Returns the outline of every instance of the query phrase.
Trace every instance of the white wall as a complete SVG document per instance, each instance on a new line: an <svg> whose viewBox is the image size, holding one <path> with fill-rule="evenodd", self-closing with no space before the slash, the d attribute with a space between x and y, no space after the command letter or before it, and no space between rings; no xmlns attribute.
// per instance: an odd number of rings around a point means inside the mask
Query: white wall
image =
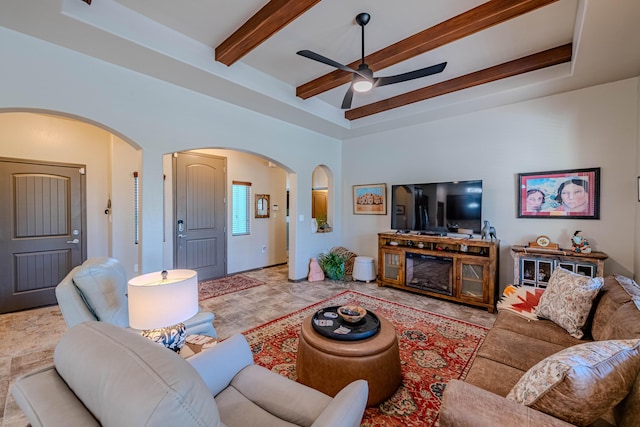
<svg viewBox="0 0 640 427"><path fill-rule="evenodd" d="M123 141L107 132L92 125L65 118L29 113L0 113L0 156L4 157L37 160L48 162L74 163L86 165L87 222L84 232L87 238L87 257L113 256L121 260L137 260L137 249L132 240L133 220L132 211L133 195L131 174L137 167L139 156L137 151ZM110 193L112 200L112 219L104 213ZM133 276L133 262L125 264L128 275Z"/></svg>
<svg viewBox="0 0 640 427"><path fill-rule="evenodd" d="M48 111L85 119L119 136L143 150L140 165L142 222L140 252L140 273L162 269L165 256L162 215L156 215L163 210L163 154L213 146L253 153L275 161L289 172L291 219L290 280L307 276L309 258L332 246L343 245L363 255L377 255L376 233L390 229L390 216L352 215L351 187L356 184L440 181L483 178L485 193L483 216L494 224L502 241L500 273L501 286L512 280L512 261L508 246L526 243L538 234L546 234L565 246L573 231L580 228L596 249L608 252L607 271L629 274L639 271L638 248L637 180L640 157L638 150L638 79L633 79L384 133L340 141L114 66L2 28L0 32L0 57L4 58L0 73L0 112L21 110ZM516 173L602 166L602 204L600 221L564 219L516 219ZM343 217L333 219L333 233L310 233L312 170L321 163L331 170L330 186L336 183L330 204ZM42 157L82 163L73 149L57 152L49 147L4 146L2 155L26 158ZM96 213L89 225L93 229L107 228L103 211L107 193L105 183L94 182L91 204ZM91 253L103 253L109 248L105 237L90 242ZM94 150L79 142L77 150Z"/></svg>
<svg viewBox="0 0 640 427"><path fill-rule="evenodd" d="M637 113L636 136L638 144L636 167L638 178L637 188L638 196L636 207L636 218L635 227L633 230L633 234L635 237L635 257L634 271L637 279L640 274L640 83L636 89L637 101Z"/></svg>
<svg viewBox="0 0 640 427"><path fill-rule="evenodd" d="M85 119L115 133L123 139L134 143L142 149L141 176L141 244L140 273L162 269L165 256L165 246L163 240L163 216L156 214L163 210L163 155L171 152L210 147L217 147L254 153L269 159L277 159L279 164L290 172L290 213L295 220L290 223L292 238L289 261L289 279L301 279L307 276L309 259L325 248L339 245L340 225L336 224L333 233L310 233L312 172L318 164L327 165L333 172L335 181L340 183L342 154L340 141L204 96L2 28L0 32L0 55L4 63L0 70L0 111L22 109L57 112ZM335 188L335 211L341 211L341 188Z"/></svg>
<svg viewBox="0 0 640 427"><path fill-rule="evenodd" d="M382 182L393 184L483 179L483 218L492 222L501 241L500 262L500 287L513 281L513 263L509 246L526 244L539 234L547 235L564 247L568 246L574 230L582 230L595 250L606 252L610 256L605 265L606 273L633 274L638 271L637 251L638 229L637 224L638 104L638 79L631 79L572 92L534 100L384 133L344 141L343 150L343 205L348 207L352 200L348 190L352 185ZM517 173L534 172L601 166L601 220L551 219L517 219ZM355 216L346 208L343 212L344 241L347 247L359 254L377 257L377 232L390 230L390 216Z"/></svg>
<svg viewBox="0 0 640 427"><path fill-rule="evenodd" d="M112 245L109 255L119 260L124 266L129 278L139 275L139 265L140 245L135 243L135 223L134 212L135 208L134 187L134 172L141 170L141 161L142 153L132 147L126 142L110 133L112 147L109 159L111 173L109 190L112 200L111 216L110 220Z"/></svg>
<svg viewBox="0 0 640 427"><path fill-rule="evenodd" d="M312 189L327 189L329 184L329 180L327 175L325 171L322 166L319 166L314 169L312 177Z"/></svg>

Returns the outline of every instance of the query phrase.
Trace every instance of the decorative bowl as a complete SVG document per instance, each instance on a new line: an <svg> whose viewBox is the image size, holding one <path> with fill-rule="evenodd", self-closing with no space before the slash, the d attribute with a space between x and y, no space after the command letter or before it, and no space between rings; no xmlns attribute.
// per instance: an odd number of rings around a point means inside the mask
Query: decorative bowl
<svg viewBox="0 0 640 427"><path fill-rule="evenodd" d="M338 308L337 312L340 317L346 322L351 323L356 323L363 319L367 315L367 310L361 306L353 305L343 306Z"/></svg>

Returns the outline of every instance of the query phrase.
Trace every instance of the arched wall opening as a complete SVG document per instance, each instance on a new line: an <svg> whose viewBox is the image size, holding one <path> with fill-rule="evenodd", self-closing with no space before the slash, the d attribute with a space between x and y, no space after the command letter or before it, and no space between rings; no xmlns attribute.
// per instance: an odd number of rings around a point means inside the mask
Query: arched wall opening
<svg viewBox="0 0 640 427"><path fill-rule="evenodd" d="M135 188L134 172L138 172L138 199L141 219L145 210L142 191L144 181L149 178L142 169L143 151L139 145L114 130L80 117L50 111L30 110L11 111L5 109L0 112L0 157L55 162L85 164L87 169L87 189L86 193L87 223L87 257L110 256L121 260L129 278L142 273L142 249L145 243L141 237L142 221L138 225L138 235L135 234L136 226L133 213L135 209ZM288 247L295 247L295 224L290 228L287 214L296 208L287 209L287 204L296 205L295 172L277 161L248 151L221 148L195 150L225 156L230 160L226 185L231 186L231 180L251 171L258 192L272 194L271 206L277 205L271 219L262 223L270 225L242 244L228 243L228 274L281 263L288 263L290 256L295 258L295 251L287 251ZM171 169L165 163L172 156L168 154L162 158L162 168L166 175L163 187L164 220L162 268L171 268L173 264L172 214L173 210L172 190L170 177ZM267 185L265 177L277 177L277 183ZM247 253L247 245L255 253L248 256L235 255Z"/></svg>
<svg viewBox="0 0 640 427"><path fill-rule="evenodd" d="M295 244L291 242L289 203L295 203L295 193L291 194L290 187L291 176L295 177L295 173L274 159L267 158L256 153L226 148L203 148L187 151L186 153L202 154L226 159L226 205L227 231L226 236L227 274L232 274L253 269L288 263L290 254L288 247ZM250 231L249 235L233 236L231 232L232 208L230 201L233 181L251 182ZM270 201L270 213L268 218L256 218L254 201L257 194L268 194ZM174 207L165 202L165 234L171 236L175 231ZM163 159L164 172L168 183L172 182L172 154L166 154ZM173 261L175 240L165 243L164 263L169 264ZM168 185L165 189L165 200L172 200L172 189Z"/></svg>
<svg viewBox="0 0 640 427"><path fill-rule="evenodd" d="M135 141L142 151L140 172L141 222L139 252L139 273L161 270L164 262L163 217L157 214L163 211L163 158L165 154L205 147L223 147L256 153L278 161L296 174L290 180L290 195L295 196L294 204L290 203L290 221L289 279L298 280L307 277L309 260L323 250L340 244L341 218L336 218L332 233L311 233L311 173L318 164L324 164L332 168L336 182L342 182L342 142L338 139L208 96L102 61L98 61L83 54L10 31L4 31L5 42L0 48L4 60L3 79L0 83L0 110L28 109L80 118L86 123L96 124L128 141ZM341 189L336 187L336 212L341 212L343 200ZM104 199L95 207L104 210ZM42 78L42 69L47 69L46 78Z"/></svg>
<svg viewBox="0 0 640 427"><path fill-rule="evenodd" d="M86 191L84 203L86 210L86 223L81 231L86 237L86 252L88 257L99 256L110 256L123 260L131 260L124 265L128 276L134 276L139 268L139 245L135 243L133 213L134 205L134 172L140 171L142 152L136 144L109 130L79 118L48 111L13 111L3 110L0 114L0 157L33 160L48 163L60 162L86 165Z"/></svg>
<svg viewBox="0 0 640 427"><path fill-rule="evenodd" d="M313 171L312 176L312 217L315 221L313 228L314 232L326 233L327 232L332 232L335 214L334 207L335 206L334 199L335 194L333 173L329 167L325 165L317 165Z"/></svg>

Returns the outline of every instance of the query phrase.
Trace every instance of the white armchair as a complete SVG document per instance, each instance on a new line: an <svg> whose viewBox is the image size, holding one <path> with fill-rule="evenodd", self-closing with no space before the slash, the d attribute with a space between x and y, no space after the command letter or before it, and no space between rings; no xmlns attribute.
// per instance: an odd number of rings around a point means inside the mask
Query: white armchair
<svg viewBox="0 0 640 427"><path fill-rule="evenodd" d="M274 427L356 427L360 425L368 395L367 381L358 380L348 385L333 398L254 364L251 351L243 336L236 335L186 360L177 354L139 335L128 333L125 329L103 322L81 323L68 330L54 350L54 366L20 377L12 388L12 395L33 426L113 426L123 427L144 425L194 427L198 426L229 427L263 426Z"/></svg>
<svg viewBox="0 0 640 427"><path fill-rule="evenodd" d="M105 257L88 258L83 264L72 269L58 285L55 290L57 300L64 319L68 327L72 327L79 323L90 320L102 321L127 328L129 327L129 316L127 298L127 278L123 267L116 259ZM199 334L216 337L216 332L213 325L214 313L201 311L184 322L187 334Z"/></svg>
<svg viewBox="0 0 640 427"><path fill-rule="evenodd" d="M187 360L204 380L215 400L222 421L228 426L240 426L291 425L283 422L301 426L324 427L359 426L364 412L368 396L368 383L364 380L357 380L348 385L332 398L316 390L283 377L254 363L250 348L243 336L238 334L218 344L211 349L197 354Z"/></svg>

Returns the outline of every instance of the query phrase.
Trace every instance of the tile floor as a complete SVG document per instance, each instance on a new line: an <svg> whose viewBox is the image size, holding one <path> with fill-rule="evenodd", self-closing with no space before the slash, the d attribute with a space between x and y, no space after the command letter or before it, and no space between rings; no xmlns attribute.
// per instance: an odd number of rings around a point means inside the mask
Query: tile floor
<svg viewBox="0 0 640 427"><path fill-rule="evenodd" d="M306 281L292 283L287 280L287 265L283 265L242 273L248 276L264 281L266 285L252 288L202 301L200 305L216 314L214 324L221 339L254 327L332 296L345 290L352 290L424 310L445 315L472 323L488 327L492 326L496 316L482 309L448 302L387 287L378 287L376 283L327 281L310 283ZM4 427L23 427L29 425L10 395L9 388L13 380L21 375L52 363L53 348L66 329L62 316L57 305L20 312L0 315L0 340L2 347L0 354L0 424Z"/></svg>

